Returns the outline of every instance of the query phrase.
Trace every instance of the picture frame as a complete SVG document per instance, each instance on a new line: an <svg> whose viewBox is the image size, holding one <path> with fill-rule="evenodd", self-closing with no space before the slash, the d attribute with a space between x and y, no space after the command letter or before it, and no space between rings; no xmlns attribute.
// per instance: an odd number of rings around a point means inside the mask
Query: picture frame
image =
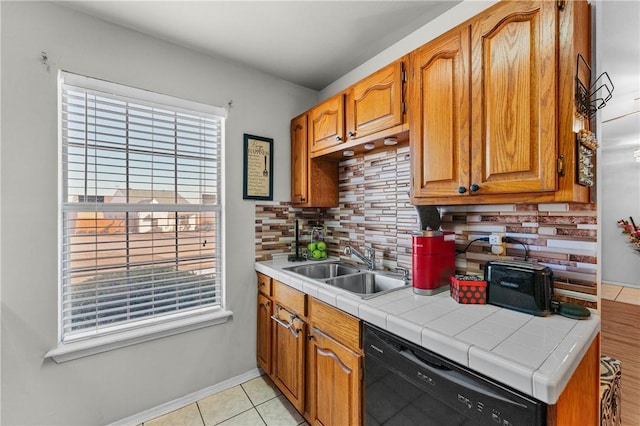
<svg viewBox="0 0 640 426"><path fill-rule="evenodd" d="M273 139L248 134L244 134L243 177L243 199L266 200L273 200Z"/></svg>

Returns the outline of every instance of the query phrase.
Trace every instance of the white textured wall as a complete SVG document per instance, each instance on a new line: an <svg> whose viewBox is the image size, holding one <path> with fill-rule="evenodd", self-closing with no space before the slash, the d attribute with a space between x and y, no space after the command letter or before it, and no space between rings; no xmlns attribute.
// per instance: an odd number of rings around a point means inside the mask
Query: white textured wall
<svg viewBox="0 0 640 426"><path fill-rule="evenodd" d="M379 69L416 49L496 3L499 0L464 0L429 23L383 51L326 87L320 93L320 98L325 99L355 83Z"/></svg>
<svg viewBox="0 0 640 426"><path fill-rule="evenodd" d="M597 26L597 74L607 71L615 87L611 101L598 113L599 129L598 187L599 195L601 250L601 282L640 288L640 251L633 250L626 235L621 234L621 230L616 223L619 219L629 220L631 215L640 228L640 164L634 161L632 153L640 147L640 101L634 99L640 98L640 50L637 43L640 38L640 3L636 1L615 1L608 0L594 2Z"/></svg>
<svg viewBox="0 0 640 426"><path fill-rule="evenodd" d="M275 200L289 200L289 119L317 102L317 93L222 60L218 60L92 18L48 2L0 2L1 7L1 197L1 298L2 424L81 425L104 424L119 420L255 369L255 345L254 202L242 200L242 136L245 132L275 139ZM227 120L226 156L227 302L235 317L227 323L60 364L42 357L57 344L57 216L58 190L57 89L56 76L58 68L204 103L225 107L230 99L234 101ZM39 62L42 50L49 54L50 72Z"/></svg>

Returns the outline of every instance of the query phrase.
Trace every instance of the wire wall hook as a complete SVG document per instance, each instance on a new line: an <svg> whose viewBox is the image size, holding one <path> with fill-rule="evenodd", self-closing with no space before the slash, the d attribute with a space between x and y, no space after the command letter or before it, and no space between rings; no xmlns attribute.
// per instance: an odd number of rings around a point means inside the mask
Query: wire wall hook
<svg viewBox="0 0 640 426"><path fill-rule="evenodd" d="M580 52L577 56L575 82L576 86L575 91L575 98L577 113L585 118L589 118L595 114L597 110L605 107L607 103L613 96L614 86L607 72L603 72L592 83L591 74L591 69ZM579 77L584 76L584 81Z"/></svg>
<svg viewBox="0 0 640 426"><path fill-rule="evenodd" d="M48 56L46 52L42 51L41 54L41 62L45 67L46 71L49 72L50 70L50 66L48 60Z"/></svg>

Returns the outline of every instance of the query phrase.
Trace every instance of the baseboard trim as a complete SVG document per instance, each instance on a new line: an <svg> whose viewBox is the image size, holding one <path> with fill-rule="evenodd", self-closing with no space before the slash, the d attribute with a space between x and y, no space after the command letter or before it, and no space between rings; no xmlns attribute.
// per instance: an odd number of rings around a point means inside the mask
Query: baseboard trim
<svg viewBox="0 0 640 426"><path fill-rule="evenodd" d="M226 390L260 376L262 373L261 369L256 368L224 381L176 399L157 406L134 415L117 421L110 424L110 426L121 426L138 425L151 420L188 405L219 392Z"/></svg>

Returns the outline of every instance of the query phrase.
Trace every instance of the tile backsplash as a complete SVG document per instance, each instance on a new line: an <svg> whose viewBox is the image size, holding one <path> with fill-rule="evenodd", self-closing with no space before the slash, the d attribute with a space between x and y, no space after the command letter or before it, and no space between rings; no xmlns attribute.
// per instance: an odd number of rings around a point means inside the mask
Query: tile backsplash
<svg viewBox="0 0 640 426"><path fill-rule="evenodd" d="M271 260L273 255L293 253L296 218L300 224L300 252L304 252L310 237L311 226L320 224L325 227L329 255L346 259L341 251L347 242L359 248L365 245L374 247L380 265L386 269L393 269L397 266L411 268L411 232L418 229L417 213L409 198L410 172L409 148L405 146L390 150L370 153L339 161L339 208L294 208L287 202L256 202L256 220L255 237L256 261ZM525 252L523 244L528 248L529 260L541 263L553 269L556 293L559 299L596 307L597 221L595 204L558 203L554 204L520 204L440 206L443 230L456 232L456 250L462 250L474 239L487 236L493 232L501 232L522 243L509 243L503 259L523 260ZM482 274L482 267L486 261L499 258L491 253L488 243L479 241L469 245L467 252L457 255L456 266L458 272Z"/></svg>

